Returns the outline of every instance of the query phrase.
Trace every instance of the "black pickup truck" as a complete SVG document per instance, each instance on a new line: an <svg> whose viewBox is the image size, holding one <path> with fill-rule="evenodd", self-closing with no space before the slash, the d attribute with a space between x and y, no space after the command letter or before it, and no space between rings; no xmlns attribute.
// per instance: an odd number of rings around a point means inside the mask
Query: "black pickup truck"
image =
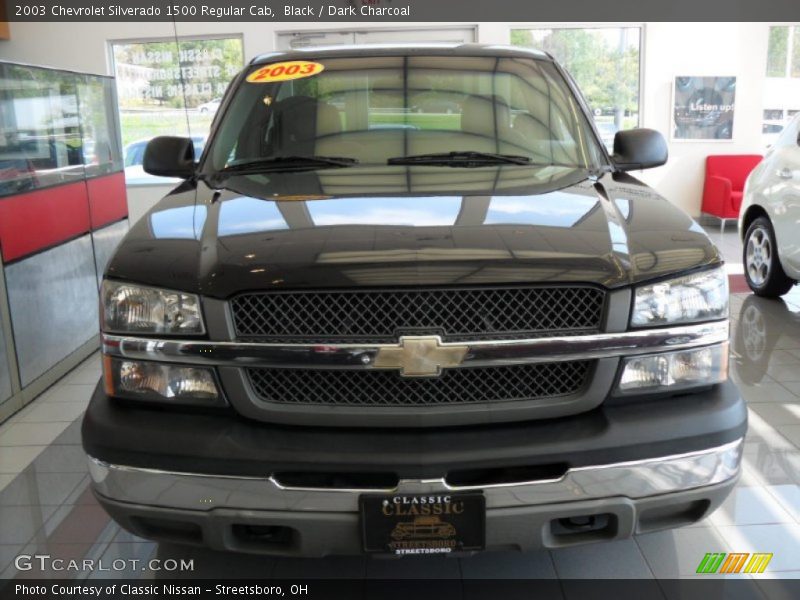
<svg viewBox="0 0 800 600"><path fill-rule="evenodd" d="M644 128L618 132L610 156L600 141L585 102L569 75L547 54L511 48L466 46L350 47L268 54L255 59L236 77L222 101L202 156L195 158L191 139L160 137L149 142L143 165L149 173L186 179L133 226L108 265L101 291L103 374L83 421L83 440L98 500L121 526L147 538L274 555L314 556L361 553L415 554L470 553L486 549L554 547L620 538L699 521L721 504L738 478L747 417L744 402L728 378L728 286L719 252L694 220L627 173L665 163L667 147L660 133Z"/></svg>

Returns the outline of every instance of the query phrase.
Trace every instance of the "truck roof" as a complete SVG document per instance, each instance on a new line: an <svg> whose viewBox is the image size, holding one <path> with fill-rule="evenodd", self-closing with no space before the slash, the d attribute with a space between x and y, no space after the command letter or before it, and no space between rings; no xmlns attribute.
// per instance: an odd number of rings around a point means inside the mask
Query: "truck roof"
<svg viewBox="0 0 800 600"><path fill-rule="evenodd" d="M541 60L552 60L552 56L542 51L505 45L441 43L437 44L376 44L321 46L266 53L256 56L249 64L256 65L279 61L306 60L312 57L317 59L326 58L363 56L407 56L411 55L456 56L486 56L510 58L533 58Z"/></svg>

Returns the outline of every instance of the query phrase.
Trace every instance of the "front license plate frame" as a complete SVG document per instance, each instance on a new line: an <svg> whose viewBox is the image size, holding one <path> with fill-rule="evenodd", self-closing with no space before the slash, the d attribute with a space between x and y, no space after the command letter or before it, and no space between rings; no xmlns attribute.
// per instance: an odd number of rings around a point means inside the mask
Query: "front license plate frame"
<svg viewBox="0 0 800 600"><path fill-rule="evenodd" d="M360 523L363 547L366 553L401 555L426 555L447 554L455 552L475 552L485 549L486 502L483 492L444 493L421 494L365 494L359 497Z"/></svg>

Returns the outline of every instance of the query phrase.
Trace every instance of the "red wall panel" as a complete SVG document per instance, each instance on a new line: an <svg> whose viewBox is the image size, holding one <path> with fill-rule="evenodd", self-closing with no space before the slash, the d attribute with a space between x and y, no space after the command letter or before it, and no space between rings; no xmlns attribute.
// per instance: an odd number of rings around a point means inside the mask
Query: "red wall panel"
<svg viewBox="0 0 800 600"><path fill-rule="evenodd" d="M86 182L82 180L78 182L56 186L6 198L0 200L0 245L5 263L47 248L90 231L90 216Z"/></svg>
<svg viewBox="0 0 800 600"><path fill-rule="evenodd" d="M125 180L124 172L120 171L112 174L87 180L88 195L89 199L91 223L93 229L97 229L110 223L120 220L128 216Z"/></svg>

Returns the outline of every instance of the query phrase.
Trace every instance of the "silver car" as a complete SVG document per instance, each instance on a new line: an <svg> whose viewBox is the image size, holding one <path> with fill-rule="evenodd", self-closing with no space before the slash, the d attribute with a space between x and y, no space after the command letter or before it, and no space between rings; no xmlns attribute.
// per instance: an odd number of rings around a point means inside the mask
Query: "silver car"
<svg viewBox="0 0 800 600"><path fill-rule="evenodd" d="M744 243L743 258L746 282L756 295L768 297L777 297L787 293L800 279L800 113L787 126L765 157L748 177L745 187L739 219L739 231Z"/></svg>

